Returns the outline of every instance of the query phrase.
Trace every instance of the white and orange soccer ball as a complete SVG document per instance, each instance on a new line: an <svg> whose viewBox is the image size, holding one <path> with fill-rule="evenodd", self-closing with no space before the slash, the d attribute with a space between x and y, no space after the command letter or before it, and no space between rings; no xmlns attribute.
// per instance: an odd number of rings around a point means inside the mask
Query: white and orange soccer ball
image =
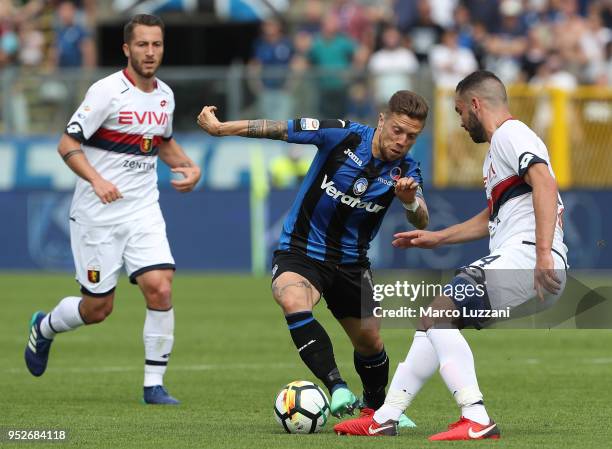
<svg viewBox="0 0 612 449"><path fill-rule="evenodd" d="M328 419L330 411L330 407L329 402L324 392L314 383L307 381L295 381L286 385L279 393L276 398L274 408L274 414L277 421L285 430L286 432L295 434L302 433L314 433L319 431L326 423Z"/></svg>

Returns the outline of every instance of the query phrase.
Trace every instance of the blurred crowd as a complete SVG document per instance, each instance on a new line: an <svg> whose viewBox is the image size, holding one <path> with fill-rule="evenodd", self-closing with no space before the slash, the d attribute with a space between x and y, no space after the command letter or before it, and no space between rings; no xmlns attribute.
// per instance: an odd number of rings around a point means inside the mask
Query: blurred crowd
<svg viewBox="0 0 612 449"><path fill-rule="evenodd" d="M0 0L0 68L18 65L24 67L33 67L51 69L58 67L62 68L79 67L94 67L96 63L96 52L91 30L95 24L95 0L29 0L25 1L11 0Z"/></svg>
<svg viewBox="0 0 612 449"><path fill-rule="evenodd" d="M452 89L461 78L478 68L491 69L507 83L522 83L571 89L579 85L612 86L612 0L276 0L268 2L269 18L262 21L260 35L253 44L248 69L248 84L258 107L257 114L272 118L284 118L298 114L326 117L346 117L370 122L394 91L404 88L431 92L431 84ZM95 43L96 18L108 4L145 8L151 1L135 0L99 2L92 0L0 0L0 70L12 67L35 68L37 73L51 73L57 68L93 68L97 62ZM48 82L40 86L42 97L63 104L68 95L58 83ZM13 91L13 114L4 114L6 119L13 115L16 121L26 106L20 106L19 88ZM276 4L286 4L284 9L273 9ZM414 85L427 79L428 86Z"/></svg>
<svg viewBox="0 0 612 449"><path fill-rule="evenodd" d="M322 116L332 117L349 114L357 119L371 117L372 109L383 105L393 92L401 88L410 88L416 74L432 79L436 86L452 88L466 75L479 68L491 70L508 83L527 83L570 89L580 84L612 86L612 0L394 0L386 1L361 0L300 1L301 8L292 8L289 20L270 19L262 23L261 36L254 45L251 66L254 71L265 69L269 75L260 77L261 111L277 111L279 116L286 116L291 100L298 101L302 111L310 100L308 93L300 96L291 85L299 73L320 73L316 87L321 99L318 109ZM344 70L345 76L338 74L337 70Z"/></svg>

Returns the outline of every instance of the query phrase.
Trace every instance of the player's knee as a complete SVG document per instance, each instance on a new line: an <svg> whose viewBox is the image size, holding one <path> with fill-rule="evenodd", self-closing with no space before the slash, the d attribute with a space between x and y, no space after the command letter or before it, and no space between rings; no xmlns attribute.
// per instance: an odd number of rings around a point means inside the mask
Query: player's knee
<svg viewBox="0 0 612 449"><path fill-rule="evenodd" d="M82 317L86 324L94 324L99 323L103 321L111 314L113 309L113 305L112 301L99 301L92 303L84 303L80 310Z"/></svg>
<svg viewBox="0 0 612 449"><path fill-rule="evenodd" d="M384 345L382 339L378 330L369 330L361 332L357 335L352 338L353 343L355 351L362 355L367 356L378 354L383 350Z"/></svg>
<svg viewBox="0 0 612 449"><path fill-rule="evenodd" d="M272 286L273 295L275 300L282 309L285 314L312 309L313 305L312 297L313 293L310 284L304 281L286 283L274 282Z"/></svg>
<svg viewBox="0 0 612 449"><path fill-rule="evenodd" d="M171 283L166 281L161 281L154 284L148 285L145 290L145 295L148 307L159 310L165 310L171 307Z"/></svg>
<svg viewBox="0 0 612 449"><path fill-rule="evenodd" d="M290 294L285 294L280 297L275 296L275 299L285 314L288 314L300 311L311 310L312 306L306 295L294 294L288 293Z"/></svg>

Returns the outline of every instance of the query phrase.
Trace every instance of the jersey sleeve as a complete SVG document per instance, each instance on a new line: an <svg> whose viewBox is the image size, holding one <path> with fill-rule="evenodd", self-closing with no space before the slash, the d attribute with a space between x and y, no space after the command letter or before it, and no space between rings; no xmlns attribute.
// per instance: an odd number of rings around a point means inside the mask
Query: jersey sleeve
<svg viewBox="0 0 612 449"><path fill-rule="evenodd" d="M507 132L501 136L500 143L497 149L498 155L502 161L520 177L523 177L531 166L538 163L543 163L548 165L547 159L546 148L533 133L522 133L518 132L512 133Z"/></svg>
<svg viewBox="0 0 612 449"><path fill-rule="evenodd" d="M422 173L420 167L420 163L417 162L413 160L409 167L409 169L406 175L406 177L411 177L420 185L424 184L423 183Z"/></svg>
<svg viewBox="0 0 612 449"><path fill-rule="evenodd" d="M311 118L299 118L288 121L288 142L302 144L312 144L317 146L320 151L329 151L348 136L351 132L349 129L350 121L331 119L333 120L319 120Z"/></svg>
<svg viewBox="0 0 612 449"><path fill-rule="evenodd" d="M96 83L89 88L83 101L77 110L72 116L65 130L65 133L76 140L82 143L89 139L100 127L110 114L114 102L111 93L106 90L101 83Z"/></svg>

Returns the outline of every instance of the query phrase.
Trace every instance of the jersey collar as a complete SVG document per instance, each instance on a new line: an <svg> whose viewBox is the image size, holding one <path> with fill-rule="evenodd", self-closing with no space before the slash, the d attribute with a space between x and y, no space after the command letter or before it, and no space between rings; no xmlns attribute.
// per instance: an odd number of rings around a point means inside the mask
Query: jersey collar
<svg viewBox="0 0 612 449"><path fill-rule="evenodd" d="M135 81L132 77L127 70L128 69L123 69L122 72L125 77L130 83L136 87L136 85ZM156 78L154 81L154 88L157 89L158 85L157 80Z"/></svg>

